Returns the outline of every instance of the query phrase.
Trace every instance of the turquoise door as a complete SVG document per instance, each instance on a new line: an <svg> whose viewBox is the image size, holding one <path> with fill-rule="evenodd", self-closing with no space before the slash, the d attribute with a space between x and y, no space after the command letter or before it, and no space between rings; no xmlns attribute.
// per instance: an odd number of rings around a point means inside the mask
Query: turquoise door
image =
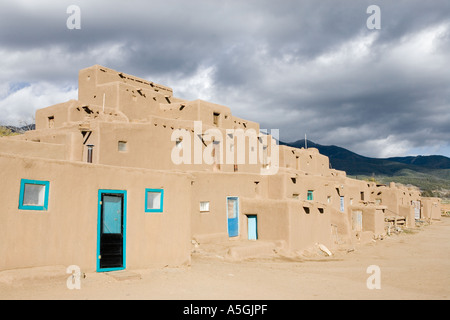
<svg viewBox="0 0 450 320"><path fill-rule="evenodd" d="M239 206L238 197L227 197L227 213L228 229L228 233L229 237L237 237L239 234Z"/></svg>
<svg viewBox="0 0 450 320"><path fill-rule="evenodd" d="M125 247L126 215L126 191L99 190L99 204L97 258L97 271L103 271L120 270L125 268Z"/></svg>
<svg viewBox="0 0 450 320"><path fill-rule="evenodd" d="M255 215L249 215L247 216L248 220L248 239L251 240L256 240L258 239L257 230L257 216Z"/></svg>

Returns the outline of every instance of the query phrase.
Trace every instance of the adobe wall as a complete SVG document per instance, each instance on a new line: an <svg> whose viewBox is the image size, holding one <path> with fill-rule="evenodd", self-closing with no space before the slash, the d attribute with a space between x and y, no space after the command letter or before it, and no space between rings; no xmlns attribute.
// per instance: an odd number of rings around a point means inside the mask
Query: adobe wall
<svg viewBox="0 0 450 320"><path fill-rule="evenodd" d="M282 200L242 198L242 233L241 238L245 239L247 237L246 222L245 216L250 215L257 215L258 223L258 239L276 241L282 241L285 245L285 249L292 251L297 251L306 249L318 243L324 244L329 247L333 246L332 239L330 217L330 212L326 207L313 203L306 203L301 201L290 199Z"/></svg>
<svg viewBox="0 0 450 320"><path fill-rule="evenodd" d="M256 215L257 217L258 239L272 241L282 241L289 246L290 238L289 236L290 232L290 226L288 201L274 200L262 198L260 199L242 197L241 202L242 218L241 229L241 238L245 240L248 236L248 232L247 215Z"/></svg>
<svg viewBox="0 0 450 320"><path fill-rule="evenodd" d="M335 188L341 186L341 180L330 176L326 176L287 168L280 168L277 175L271 175L270 179L281 179L285 185L285 189L283 189L283 193L280 191L273 190L274 197L290 198L294 198L294 195L298 195L300 199L306 200L307 198L308 190L313 191L313 199L318 202L327 203L328 199L327 197L335 194Z"/></svg>
<svg viewBox="0 0 450 320"><path fill-rule="evenodd" d="M212 139L219 139L213 135L198 137L192 122L186 121L153 117L146 123L130 123L98 122L94 128L98 128L89 142L94 145L94 160L98 163L130 167L150 168L162 170L187 170L233 172L236 170L240 173L261 173L262 159L258 158L258 151L259 145L255 145L255 162L250 162L249 138L241 141L237 134L232 140L234 147L234 156L229 162L227 152L227 134L225 129L219 128L214 129L223 139L218 148L217 159L221 158L222 165L211 155L215 154ZM237 157L242 142L244 146L243 151L245 163L240 164ZM118 141L126 142L126 151L118 151ZM178 137L182 137L182 150L175 149ZM203 126L203 132L213 128ZM181 163L176 163L174 159L179 159ZM206 155L211 156L211 163ZM184 155L188 155L185 160Z"/></svg>
<svg viewBox="0 0 450 320"><path fill-rule="evenodd" d="M191 172L190 175L192 187L191 206L192 217L191 224L192 236L199 242L207 242L224 240L228 240L227 217L227 197L239 197L240 214L239 219L239 238L246 239L246 234L244 222L245 214L254 212L253 211L247 212L248 206L244 205L242 198L256 198L260 200L264 199L267 187L267 180L261 175L225 173ZM209 201L210 211L204 212L200 211L200 201ZM257 221L262 222L261 218Z"/></svg>
<svg viewBox="0 0 450 320"><path fill-rule="evenodd" d="M399 205L398 210L398 214L401 216L406 218L406 226L410 228L415 227L415 215L414 208L410 205Z"/></svg>
<svg viewBox="0 0 450 320"><path fill-rule="evenodd" d="M327 212L329 212L330 218L331 230L333 245L340 244L352 244L354 240L352 231L351 220L349 220L349 216L347 212L343 212L331 206L327 206Z"/></svg>
<svg viewBox="0 0 450 320"><path fill-rule="evenodd" d="M24 138L66 145L67 159L74 161L86 161L87 145L94 145L93 163L98 163L133 167L154 168L165 170L219 170L225 172L238 172L260 173L263 161L261 139L250 152L248 136L242 141L238 132L233 132L232 145L227 145L228 129L234 130L239 129L246 134L252 131L259 135L259 124L233 116L228 107L200 100L186 101L173 97L172 89L101 66L96 65L79 71L79 100L72 100L41 109L36 112L36 130L25 134ZM174 165L170 158L175 142L172 134L178 129L185 129L189 131L191 153L190 164ZM212 149L212 139L218 141L217 137L210 135L194 136L194 121L201 121L203 132L215 129L223 139L217 151L218 156L222 158L222 163L218 165L205 164L205 149ZM117 154L117 145L118 139L126 141L133 146L129 151ZM200 139L201 164L194 164L195 142ZM238 154L242 149L244 153L244 164L239 161ZM227 156L234 147L234 164ZM267 159L271 158L271 147L270 142L267 149ZM255 155L256 163L249 159ZM135 123L148 126L133 126ZM111 136L119 138L111 140Z"/></svg>
<svg viewBox="0 0 450 320"><path fill-rule="evenodd" d="M248 235L247 227L247 215L257 215L258 239L263 240L284 241L287 245L287 249L294 250L300 250L319 242L327 245L331 245L331 230L330 213L326 206L315 202L308 202L297 199L267 199L266 193L268 189L281 187L277 185L272 185L273 181L269 182L268 178L260 175L223 173L208 173L192 172L193 189L192 196L192 228L193 238L200 243L223 241L228 240L226 197L236 195L239 199L239 236L232 239L247 239ZM210 212L200 212L199 201L210 201Z"/></svg>
<svg viewBox="0 0 450 320"><path fill-rule="evenodd" d="M333 231L333 241L343 243L352 243L354 234L352 227L352 212L355 208L362 211L364 222L364 216L367 215L367 219L362 231L371 231L378 235L384 234L384 214L375 216L375 211L381 207L370 201L372 184L363 181L352 179L337 175L319 175L307 174L299 170L285 169L280 169L279 175L273 176L268 176L270 182L269 193L270 197L276 199L293 199L299 201L306 206L312 206L322 210L328 213L330 225L323 229ZM308 200L308 192L312 192L312 200ZM341 201L341 196L343 200L343 207Z"/></svg>
<svg viewBox="0 0 450 320"><path fill-rule="evenodd" d="M314 148L302 149L295 148L283 145L279 145L279 157L280 167L290 168L293 169L308 173L308 174L329 176L331 173L329 165L329 158L319 153L318 149Z"/></svg>
<svg viewBox="0 0 450 320"><path fill-rule="evenodd" d="M155 172L150 170L134 169L127 169L101 165L69 163L65 161L48 160L0 154L1 179L0 190L2 201L0 232L1 237L0 246L0 270L28 267L54 265L77 265L87 271L96 271L98 200L98 189L127 190L127 217L126 246L127 268L141 268L150 266L179 265L190 262L190 183L184 174ZM50 181L49 207L47 211L18 210L20 184L22 179ZM144 212L145 202L145 188L164 188L164 213L148 213Z"/></svg>
<svg viewBox="0 0 450 320"><path fill-rule="evenodd" d="M288 201L289 223L289 249L294 251L303 250L316 244L317 243L323 244L328 247L333 246L331 227L330 211L322 205L315 203L300 203L294 200Z"/></svg>
<svg viewBox="0 0 450 320"><path fill-rule="evenodd" d="M406 218L406 226L411 228L415 226L415 215L413 202L421 200L420 193L418 190L403 186L399 186L392 182L389 186L380 186L373 189L372 196L372 200L381 205L386 206L385 213L386 217L391 216L398 216ZM421 214L423 217L423 212Z"/></svg>
<svg viewBox="0 0 450 320"><path fill-rule="evenodd" d="M352 206L353 205L361 205L370 203L370 188L368 183L364 181L349 178L345 178L347 179L342 180L344 187L345 195L348 201L348 205Z"/></svg>
<svg viewBox="0 0 450 320"><path fill-rule="evenodd" d="M432 197L423 197L422 199L421 197L422 211L422 215L423 219L430 220L441 220L441 200L440 198Z"/></svg>
<svg viewBox="0 0 450 320"><path fill-rule="evenodd" d="M57 159L62 160L66 159L66 146L62 144L56 144L40 142L28 141L3 137L0 137L0 153L4 153L14 155L16 154L26 156L36 157L50 159Z"/></svg>
<svg viewBox="0 0 450 320"><path fill-rule="evenodd" d="M16 154L26 156L33 156L50 159L56 159L74 161L86 161L85 149L87 144L96 139L97 133L95 132L86 133L81 131L77 125L70 125L57 130L49 129L43 129L28 131L23 134L12 137L7 137L12 141L21 141L16 143L15 147L9 146L7 150L12 154Z"/></svg>
<svg viewBox="0 0 450 320"><path fill-rule="evenodd" d="M203 186L203 192L194 192L194 194L208 194L208 190L213 190L218 196L219 204L224 202L225 197L235 194L242 196L241 209L241 236L244 240L247 236L246 225L246 214L258 215L258 233L259 239L272 240L284 240L292 250L299 250L318 241L329 244L331 231L330 211L327 205L320 204L316 201L306 201L306 188L304 197L294 199L284 196L269 200L266 194L272 190L283 190L290 189L284 185L292 183L288 175L284 175L284 179L278 179L274 176L247 175L217 174L211 175L209 179L205 179L206 174L202 174L202 178L197 183ZM213 230L214 226L226 232L226 210L223 206L218 213L222 218L214 223L204 220L204 230ZM206 220L209 216L200 214L201 218ZM193 224L192 230L196 230L196 226ZM214 189L214 184L221 187ZM305 183L299 180L299 185ZM194 207L193 212L199 209ZM320 198L318 190L316 195ZM315 180L311 178L311 183ZM192 218L195 223L196 219Z"/></svg>
<svg viewBox="0 0 450 320"><path fill-rule="evenodd" d="M69 101L61 103L51 106L37 110L35 114L35 126L36 130L47 129L51 129L63 127L67 123L71 120L69 114L72 107L77 104L77 100L69 100Z"/></svg>
<svg viewBox="0 0 450 320"><path fill-rule="evenodd" d="M166 96L170 98L173 94L173 90L171 88L131 75L116 71L99 65L95 65L90 67L80 70L78 75L79 99L80 100L99 105L102 105L103 97L102 92L97 91L98 87L120 84L137 89L141 89L164 97ZM117 103L115 100L112 104Z"/></svg>
<svg viewBox="0 0 450 320"><path fill-rule="evenodd" d="M386 206L386 215L389 216L393 215L398 214L398 207L400 203L399 198L398 199L399 194L397 189L386 186L379 186L374 189L374 193L372 195L372 200L376 203L380 205Z"/></svg>
<svg viewBox="0 0 450 320"><path fill-rule="evenodd" d="M96 105L94 104L76 100L70 100L66 102L61 103L37 110L35 115L36 127L36 131L40 133L46 130L54 132L58 129L82 124L87 125L94 120L121 122L127 123L129 120L124 113L109 106ZM29 131L24 134L29 134Z"/></svg>
<svg viewBox="0 0 450 320"><path fill-rule="evenodd" d="M378 237L378 236L382 236L386 234L385 225L385 218L384 207L378 206L374 206L368 207L363 206L359 207L355 207L356 210L362 210L362 225L363 231L369 231L373 232L374 239Z"/></svg>
<svg viewBox="0 0 450 320"><path fill-rule="evenodd" d="M441 212L442 214L446 214L450 213L450 203L442 203L441 201Z"/></svg>

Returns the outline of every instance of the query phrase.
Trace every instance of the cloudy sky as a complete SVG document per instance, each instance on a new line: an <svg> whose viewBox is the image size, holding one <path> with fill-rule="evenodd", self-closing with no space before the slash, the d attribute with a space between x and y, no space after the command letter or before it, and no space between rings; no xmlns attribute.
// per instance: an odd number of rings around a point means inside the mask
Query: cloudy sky
<svg viewBox="0 0 450 320"><path fill-rule="evenodd" d="M16 125L31 121L36 109L77 98L77 70L98 64L172 87L177 97L193 100L198 98L230 107L234 115L259 122L263 129L280 129L280 140L291 142L307 137L316 143L341 146L367 156L381 157L426 154L441 154L450 157L450 0L394 0L296 0L250 0L240 1L214 0L48 1L2 0L0 7L0 123ZM67 21L71 15L66 9L72 4L80 8L80 29L67 29ZM373 21L373 12L366 13L370 4L380 7L380 29L368 29L367 20Z"/></svg>

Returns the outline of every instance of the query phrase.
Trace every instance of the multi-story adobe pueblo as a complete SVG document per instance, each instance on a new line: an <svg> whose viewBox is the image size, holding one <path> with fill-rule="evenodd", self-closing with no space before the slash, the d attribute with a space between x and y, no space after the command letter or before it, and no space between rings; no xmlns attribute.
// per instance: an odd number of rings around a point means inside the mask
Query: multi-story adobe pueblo
<svg viewBox="0 0 450 320"><path fill-rule="evenodd" d="M189 264L191 260L192 243L221 243L233 240L267 242L294 253L319 243L331 248L340 243L351 243L363 238L377 238L386 235L391 225L413 227L417 219L440 219L440 200L435 198L421 198L418 190L392 184L388 186L347 178L345 172L330 168L329 159L313 148L301 149L277 145L274 132L261 133L259 124L233 116L228 107L200 100L188 101L174 97L171 88L97 65L79 71L78 100L72 100L38 110L36 114L36 129L22 135L0 138L0 218L0 270L28 267L58 265L77 265L86 271L103 271Z"/></svg>

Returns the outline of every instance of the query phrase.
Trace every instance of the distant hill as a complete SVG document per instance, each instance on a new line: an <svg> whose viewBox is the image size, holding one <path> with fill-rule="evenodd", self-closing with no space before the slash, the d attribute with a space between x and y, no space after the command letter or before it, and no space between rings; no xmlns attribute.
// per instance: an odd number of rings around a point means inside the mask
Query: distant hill
<svg viewBox="0 0 450 320"><path fill-rule="evenodd" d="M17 133L23 133L30 130L34 130L35 128L35 124L26 124L20 127L7 125L3 126L3 127L8 129L12 131L10 132Z"/></svg>
<svg viewBox="0 0 450 320"><path fill-rule="evenodd" d="M387 160L399 162L401 163L414 165L426 168L435 169L450 169L450 158L444 156L436 155L432 155L430 156L417 156L399 157L395 157L387 158Z"/></svg>
<svg viewBox="0 0 450 320"><path fill-rule="evenodd" d="M450 169L450 158L443 156L429 156L378 158L365 157L341 147L335 146L326 146L318 144L308 140L306 145L309 147L317 148L320 153L329 157L332 168L345 171L350 175L396 175L399 171L407 169L420 172L427 172L428 169ZM279 142L282 144L298 148L305 148L305 140L301 140L291 143Z"/></svg>
<svg viewBox="0 0 450 320"><path fill-rule="evenodd" d="M0 136L9 136L14 135L21 134L27 131L36 129L35 128L35 124L28 124L21 127L11 126L8 125L4 126L2 126L0 124Z"/></svg>
<svg viewBox="0 0 450 320"><path fill-rule="evenodd" d="M335 146L324 146L307 140L307 146L317 148L321 154L328 156L330 160L330 164L332 168L345 171L349 176L353 176L360 179L374 178L383 183L388 183L391 181L402 183L406 185L411 184L418 187L428 196L440 196L446 198L450 198L450 158L444 156L436 155L427 156L380 158L365 157L341 147ZM298 148L305 148L305 140L300 140L290 143L285 143L280 141L280 145L286 145Z"/></svg>

